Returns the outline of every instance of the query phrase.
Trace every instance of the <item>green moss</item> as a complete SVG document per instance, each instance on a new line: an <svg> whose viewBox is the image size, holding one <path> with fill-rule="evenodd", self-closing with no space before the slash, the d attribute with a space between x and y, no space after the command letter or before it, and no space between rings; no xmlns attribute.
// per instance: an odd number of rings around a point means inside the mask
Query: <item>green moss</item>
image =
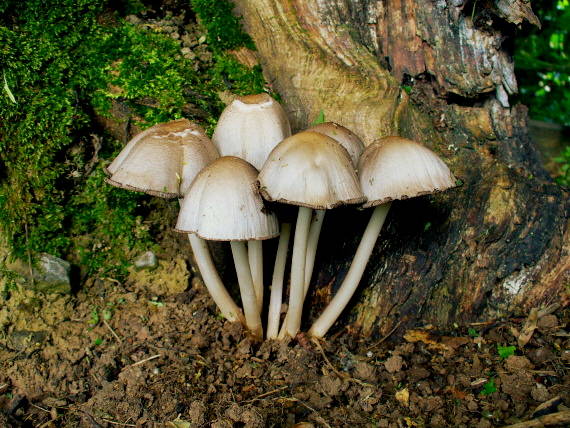
<svg viewBox="0 0 570 428"><path fill-rule="evenodd" d="M177 43L166 35L143 29L126 22L120 15L139 12L143 6L139 0L130 0L121 4L122 11L112 11L115 2L108 0L0 0L0 67L3 80L0 91L0 201L0 229L7 236L13 255L25 259L29 252L44 252L65 257L80 265L86 274L124 275L131 251L152 246L152 240L142 221L150 197L113 188L103 183L102 165L116 155L121 145L106 136L94 170L85 171L94 154L90 135L97 129L92 114L107 115L114 99L130 107L140 119L143 127L182 116L201 121L212 130L223 106L216 93L226 89L238 94L259 93L266 86L259 68L247 69L224 50L242 46L253 48L251 40L241 29L239 20L231 14L232 6L227 1L191 0L196 12L207 31L213 59L211 68L195 70L194 62L183 58ZM196 110L203 112L198 119L187 112Z"/></svg>
<svg viewBox="0 0 570 428"><path fill-rule="evenodd" d="M208 35L207 40L210 47L216 51L220 51L234 49L243 46L254 50L254 45L252 40L242 29L240 19L233 14L233 4L226 0L190 0L192 5L193 9L199 18L200 22L205 28Z"/></svg>

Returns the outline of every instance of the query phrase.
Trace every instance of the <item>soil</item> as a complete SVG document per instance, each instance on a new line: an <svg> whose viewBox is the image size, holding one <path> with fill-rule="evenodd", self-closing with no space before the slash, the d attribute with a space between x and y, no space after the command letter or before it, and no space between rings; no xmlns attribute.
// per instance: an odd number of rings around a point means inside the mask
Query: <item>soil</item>
<svg viewBox="0 0 570 428"><path fill-rule="evenodd" d="M151 427L160 426L183 427L321 427L361 426L390 427L484 427L501 426L570 407L570 338L567 330L570 312L561 310L556 313L462 327L443 333L427 327L393 333L388 339L374 341L356 337L340 327L324 342L316 343L301 335L288 342L253 342L239 325L222 320L198 277L193 277L187 290L165 289L161 296L133 277L123 285L108 279L90 279L75 296L40 295L19 287L4 298L0 319L4 334L0 343L0 427ZM537 407L550 400L543 411L535 413ZM516 340L528 341L524 347Z"/></svg>

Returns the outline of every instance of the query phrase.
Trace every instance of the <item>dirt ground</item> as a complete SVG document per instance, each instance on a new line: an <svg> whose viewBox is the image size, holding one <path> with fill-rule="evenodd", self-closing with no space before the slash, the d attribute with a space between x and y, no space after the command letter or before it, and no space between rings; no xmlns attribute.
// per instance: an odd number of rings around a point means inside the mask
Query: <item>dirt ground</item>
<svg viewBox="0 0 570 428"><path fill-rule="evenodd" d="M565 411L570 405L570 337L568 331L569 311L558 310L553 314L533 313L531 317L462 327L443 333L426 328L395 332L385 340L370 342L340 330L325 342L317 345L303 336L288 343L253 343L239 326L222 320L199 279L193 277L187 290L147 288L139 274L122 284L103 279L91 280L74 296L39 295L20 287L4 296L0 319L3 334L0 341L0 427L156 427L332 427L355 426L386 427L484 427L502 426L554 412ZM181 276L179 262L164 268Z"/></svg>

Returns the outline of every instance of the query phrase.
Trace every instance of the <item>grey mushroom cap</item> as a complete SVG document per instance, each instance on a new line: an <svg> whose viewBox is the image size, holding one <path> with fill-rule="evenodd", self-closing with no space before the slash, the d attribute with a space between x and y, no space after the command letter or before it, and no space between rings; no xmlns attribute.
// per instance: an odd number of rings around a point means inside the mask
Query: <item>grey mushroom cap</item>
<svg viewBox="0 0 570 428"><path fill-rule="evenodd" d="M327 122L315 125L307 129L307 131L318 132L334 139L346 149L349 154L355 168L357 167L359 159L365 147L365 145L359 137L347 128L334 122Z"/></svg>
<svg viewBox="0 0 570 428"><path fill-rule="evenodd" d="M137 135L131 140L108 167L105 171L111 176L105 181L115 186L131 190L144 192L148 194L165 198L172 198L182 196L200 170L219 156L216 148L205 134L202 128L186 119L181 119L156 125Z"/></svg>
<svg viewBox="0 0 570 428"><path fill-rule="evenodd" d="M303 131L284 140L271 152L260 173L258 179L261 193L267 200L318 209L328 209L347 204L356 204L364 202L365 198L362 193L355 170L347 151L333 139L317 132Z"/></svg>
<svg viewBox="0 0 570 428"><path fill-rule="evenodd" d="M433 151L414 141L400 137L384 137L374 142L365 149L359 161L358 172L362 190L368 200L363 206L363 208L376 206L390 201L410 198L442 191L456 186L456 179L447 166Z"/></svg>
<svg viewBox="0 0 570 428"><path fill-rule="evenodd" d="M221 115L213 135L212 140L222 156L234 156L242 158L253 165L257 169L261 168L273 148L285 138L291 135L290 124L285 112L279 103L266 93L237 97L232 103L225 108Z"/></svg>
<svg viewBox="0 0 570 428"><path fill-rule="evenodd" d="M265 208L263 200L257 191L256 182L258 171L249 163L239 158L227 155L216 160L198 174L183 201L176 226L177 231L185 233L193 233L206 240L229 241L264 240L279 236L279 227L277 217Z"/></svg>

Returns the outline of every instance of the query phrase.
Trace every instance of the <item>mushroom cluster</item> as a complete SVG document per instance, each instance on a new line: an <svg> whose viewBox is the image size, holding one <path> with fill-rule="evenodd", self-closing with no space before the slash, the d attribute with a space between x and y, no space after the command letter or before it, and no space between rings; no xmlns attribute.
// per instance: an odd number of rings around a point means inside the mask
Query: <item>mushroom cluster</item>
<svg viewBox="0 0 570 428"><path fill-rule="evenodd" d="M444 162L430 150L413 141L398 137L384 137L365 148L359 137L340 125L330 122L317 125L293 135L284 109L266 93L236 98L223 112L211 140L199 126L185 119L155 125L134 137L106 170L109 184L166 198L179 197L180 211L175 230L188 235L195 259L209 293L225 318L245 325L254 337L263 339L264 300L268 300L266 338L271 339L297 336L301 326L303 303L310 285L319 237L326 210L345 205L374 208L350 268L337 293L309 330L310 336L322 338L346 307L361 279L392 201L442 191L454 186L456 181ZM229 241L236 269L243 311L234 301L224 285L212 260L207 244L208 240ZM282 318L282 299L292 224L280 204L294 205L298 209L293 239L288 310ZM263 271L263 240L280 236L274 260L270 296L266 299Z"/></svg>

